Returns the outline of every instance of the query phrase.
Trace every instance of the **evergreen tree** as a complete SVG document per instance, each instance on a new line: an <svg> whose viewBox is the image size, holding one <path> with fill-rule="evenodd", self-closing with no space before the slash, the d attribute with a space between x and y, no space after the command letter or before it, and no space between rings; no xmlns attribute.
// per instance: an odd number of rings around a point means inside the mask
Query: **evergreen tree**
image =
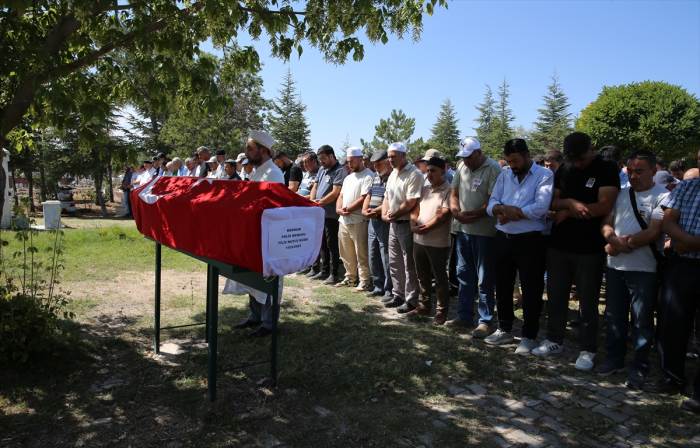
<svg viewBox="0 0 700 448"><path fill-rule="evenodd" d="M572 131L571 120L571 113L568 112L569 104L567 96L562 90L557 75L552 75L552 82L547 88L547 92L544 96L544 107L538 109L538 117L534 124L533 143L533 147L537 150L543 152L556 149L561 150L564 138Z"/></svg>
<svg viewBox="0 0 700 448"><path fill-rule="evenodd" d="M415 129L415 118L409 118L402 110L393 109L388 119L380 119L379 124L375 128L375 135L370 146L376 149L385 149L390 144L394 142L402 142L408 146ZM363 146L367 143L363 141Z"/></svg>
<svg viewBox="0 0 700 448"><path fill-rule="evenodd" d="M432 135L430 141L431 145L436 149L440 150L444 154L451 154L455 152L459 143L460 137L459 131L457 125L458 121L452 104L448 98L441 106L441 109L436 122L432 128Z"/></svg>
<svg viewBox="0 0 700 448"><path fill-rule="evenodd" d="M477 123L475 130L484 152L491 155L498 155L502 150L492 143L496 116L496 102L491 87L487 84L483 102L476 107L479 113L479 117L475 120Z"/></svg>
<svg viewBox="0 0 700 448"><path fill-rule="evenodd" d="M310 137L310 130L304 114L306 107L301 101L295 87L295 83L289 70L283 82L278 98L273 103L271 112L268 118L269 122L270 131L273 137L276 141L275 148L285 152L293 159L299 154L308 150L310 146L309 135Z"/></svg>
<svg viewBox="0 0 700 448"><path fill-rule="evenodd" d="M506 141L513 138L514 133L511 124L514 120L514 117L510 108L509 107L509 86L506 80L504 79L498 90L499 99L496 108L496 113L494 121L493 131L491 136L490 143L498 151L499 155Z"/></svg>

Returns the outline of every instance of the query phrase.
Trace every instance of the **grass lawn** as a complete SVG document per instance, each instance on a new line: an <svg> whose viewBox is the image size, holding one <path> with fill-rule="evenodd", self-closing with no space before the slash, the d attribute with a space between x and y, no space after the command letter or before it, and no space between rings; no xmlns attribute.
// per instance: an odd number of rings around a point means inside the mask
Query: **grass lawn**
<svg viewBox="0 0 700 448"><path fill-rule="evenodd" d="M640 445L689 446L700 440L697 418L676 409L680 399L628 393L620 384L625 377L601 380L592 374L581 374L572 367L576 353L571 349L560 357L545 361L511 355L513 348L488 348L466 335L432 325L430 320L408 321L381 307L379 302L345 288L325 287L301 277L287 277L280 326L280 373L278 387L272 390L262 385L269 366L238 367L268 358L269 340L250 340L230 327L246 315L246 298L220 295L219 398L213 405L206 400L206 352L202 326L162 332L165 355L156 356L151 352L153 243L143 239L132 226L120 226L65 230L65 268L62 287L70 290L76 319L63 343L26 367L0 366L0 447L90 446L177 447L203 446L384 447L404 446L445 447L514 445L518 443L558 446L608 446L638 439ZM205 265L165 248L163 255L163 326L204 321ZM45 233L37 237L43 246L52 235ZM606 408L623 417L605 416Z"/></svg>

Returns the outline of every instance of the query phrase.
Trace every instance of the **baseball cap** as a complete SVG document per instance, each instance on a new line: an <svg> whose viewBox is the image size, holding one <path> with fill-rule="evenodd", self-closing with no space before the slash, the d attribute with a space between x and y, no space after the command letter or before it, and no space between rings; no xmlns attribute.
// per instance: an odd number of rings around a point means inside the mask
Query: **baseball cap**
<svg viewBox="0 0 700 448"><path fill-rule="evenodd" d="M480 150L481 146L479 140L475 138L471 137L466 137L460 142L459 147L460 148L456 156L461 158L465 158L470 156L476 150Z"/></svg>
<svg viewBox="0 0 700 448"><path fill-rule="evenodd" d="M386 150L376 150L371 156L370 160L371 162L375 162L380 161L385 159L389 156L388 155Z"/></svg>
<svg viewBox="0 0 700 448"><path fill-rule="evenodd" d="M425 154L425 155L422 159L422 160L428 162L431 158L435 157L439 158L444 159L443 154L442 156L441 152L436 149L428 149Z"/></svg>

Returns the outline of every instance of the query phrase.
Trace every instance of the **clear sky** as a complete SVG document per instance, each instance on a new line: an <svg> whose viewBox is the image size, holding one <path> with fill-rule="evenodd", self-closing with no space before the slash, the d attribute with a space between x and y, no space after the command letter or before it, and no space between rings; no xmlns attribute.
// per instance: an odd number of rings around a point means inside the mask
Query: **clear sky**
<svg viewBox="0 0 700 448"><path fill-rule="evenodd" d="M495 90L505 77L510 85L511 107L516 118L515 125L531 128L551 76L556 72L571 104L571 111L574 115L596 98L603 86L647 80L660 80L679 85L700 97L700 1L455 1L449 2L449 9L437 9L434 16L424 16L424 28L420 41L391 39L387 45L366 45L364 61L337 66L326 63L318 52L307 45L301 58L294 57L287 63L270 57L269 46L263 41L253 42L264 64L262 71L266 97L276 97L283 76L290 67L307 111L313 148L328 143L338 148L347 137L352 145L359 145L360 138L372 139L375 125L396 107L417 120L413 138L428 138L442 102L448 97L456 107L461 135L472 135L477 104L482 100L486 83Z"/></svg>

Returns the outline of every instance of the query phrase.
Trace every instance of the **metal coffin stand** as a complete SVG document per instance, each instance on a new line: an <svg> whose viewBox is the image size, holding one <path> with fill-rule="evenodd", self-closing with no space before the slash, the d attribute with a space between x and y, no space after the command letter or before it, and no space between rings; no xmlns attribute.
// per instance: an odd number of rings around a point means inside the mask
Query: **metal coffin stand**
<svg viewBox="0 0 700 448"><path fill-rule="evenodd" d="M206 314L205 331L205 340L208 344L208 393L210 401L216 401L217 366L218 320L218 281L220 276L230 279L263 292L269 294L272 300L273 322L271 337L270 377L273 387L277 383L277 328L279 316L279 277L275 276L266 279L259 273L204 257L198 256L182 250L171 248L207 264ZM160 328L161 286L161 244L155 241L155 283L154 350L157 355L160 351L160 330L201 325L203 323Z"/></svg>

